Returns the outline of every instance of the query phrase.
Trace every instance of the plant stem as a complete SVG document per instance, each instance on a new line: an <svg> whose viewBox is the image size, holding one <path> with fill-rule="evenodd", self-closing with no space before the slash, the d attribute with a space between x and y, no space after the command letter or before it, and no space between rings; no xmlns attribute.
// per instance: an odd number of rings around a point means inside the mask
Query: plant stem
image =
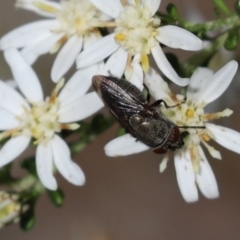
<svg viewBox="0 0 240 240"><path fill-rule="evenodd" d="M184 19L178 19L176 24L192 32L197 32L203 29L207 31L210 31L219 30L223 28L233 28L240 25L240 19L237 15L233 15L224 19L220 19L203 23L195 23L188 21Z"/></svg>
<svg viewBox="0 0 240 240"><path fill-rule="evenodd" d="M227 37L228 33L225 33L220 36L208 46L202 50L198 52L192 57L187 60L181 67L181 71L186 77L190 77L195 69L199 66L200 66L211 58L211 57L219 48L223 46Z"/></svg>
<svg viewBox="0 0 240 240"><path fill-rule="evenodd" d="M12 184L11 185L12 188L11 189L17 192L21 192L30 190L30 189L34 190L34 191L39 193L44 191L44 188L37 178L31 175L29 175Z"/></svg>

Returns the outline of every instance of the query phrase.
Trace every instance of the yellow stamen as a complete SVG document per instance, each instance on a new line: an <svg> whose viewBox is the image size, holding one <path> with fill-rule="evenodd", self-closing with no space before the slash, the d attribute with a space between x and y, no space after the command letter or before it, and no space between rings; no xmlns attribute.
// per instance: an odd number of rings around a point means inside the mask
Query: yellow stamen
<svg viewBox="0 0 240 240"><path fill-rule="evenodd" d="M145 73L149 71L149 62L148 55L146 54L142 54L141 57L140 61L141 61L142 68Z"/></svg>
<svg viewBox="0 0 240 240"><path fill-rule="evenodd" d="M200 137L205 141L210 141L211 140L210 136L205 133L201 133L203 134L200 134Z"/></svg>
<svg viewBox="0 0 240 240"><path fill-rule="evenodd" d="M61 129L64 130L75 130L79 128L80 126L80 124L74 123L70 124L61 124Z"/></svg>
<svg viewBox="0 0 240 240"><path fill-rule="evenodd" d="M76 25L80 25L82 23L82 19L80 17L75 19L75 23Z"/></svg>
<svg viewBox="0 0 240 240"><path fill-rule="evenodd" d="M171 93L169 93L169 97L170 97L172 101L176 103L176 105L180 103L180 102L175 94Z"/></svg>
<svg viewBox="0 0 240 240"><path fill-rule="evenodd" d="M186 116L189 118L195 117L194 116L194 111L190 109L189 108L186 112Z"/></svg>
<svg viewBox="0 0 240 240"><path fill-rule="evenodd" d="M68 40L68 36L66 35L63 36L63 37L56 42L50 50L50 54L52 54L56 53L63 44Z"/></svg>
<svg viewBox="0 0 240 240"><path fill-rule="evenodd" d="M126 79L130 79L132 75L132 66L131 65L132 61L132 57L129 53L127 59L127 60L125 68L125 72L124 72Z"/></svg>
<svg viewBox="0 0 240 240"><path fill-rule="evenodd" d="M19 204L13 203L10 204L4 208L0 210L0 217L1 219L6 217L13 213L13 211L14 213L16 209Z"/></svg>
<svg viewBox="0 0 240 240"><path fill-rule="evenodd" d="M127 4L126 0L120 0L120 1L122 5L122 6L126 6Z"/></svg>
<svg viewBox="0 0 240 240"><path fill-rule="evenodd" d="M10 130L0 133L0 140L2 140L8 137L15 135L19 130L17 129L13 129L11 130Z"/></svg>
<svg viewBox="0 0 240 240"><path fill-rule="evenodd" d="M210 114L205 114L202 116L202 120L207 121L209 121L221 118L222 117L227 117L229 116L234 112L230 109L226 109L221 112L218 112Z"/></svg>
<svg viewBox="0 0 240 240"><path fill-rule="evenodd" d="M200 167L199 164L200 157L198 151L196 147L194 147L196 146L192 147L189 149L190 157L191 159L194 172L197 172L195 173L199 172Z"/></svg>
<svg viewBox="0 0 240 240"><path fill-rule="evenodd" d="M33 5L39 9L46 12L52 13L56 13L57 11L57 9L52 6L45 4L47 3L39 2L33 2Z"/></svg>
<svg viewBox="0 0 240 240"><path fill-rule="evenodd" d="M57 84L52 92L49 102L52 103L54 103L57 97L58 93L63 86L65 81L64 77L63 79L62 77Z"/></svg>
<svg viewBox="0 0 240 240"><path fill-rule="evenodd" d="M121 33L117 33L119 34L116 34L114 38L115 38L116 41L121 41L125 40L125 35Z"/></svg>

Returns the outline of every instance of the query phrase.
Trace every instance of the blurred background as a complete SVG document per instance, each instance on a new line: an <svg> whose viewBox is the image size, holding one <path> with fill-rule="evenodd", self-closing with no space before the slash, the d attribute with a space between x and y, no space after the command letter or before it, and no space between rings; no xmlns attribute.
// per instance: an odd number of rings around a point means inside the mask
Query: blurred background
<svg viewBox="0 0 240 240"><path fill-rule="evenodd" d="M77 187L70 184L58 175L58 184L65 194L65 201L63 207L59 208L54 207L46 195L42 196L36 205L36 226L29 232L23 232L17 224L6 227L0 230L0 239L7 240L11 239L26 240L50 240L54 239L63 240L142 240L149 239L153 240L158 239L162 240L189 239L200 240L204 239L219 240L231 240L240 239L240 156L217 146L222 153L223 161L213 159L207 155L216 177L220 192L220 199L208 200L201 196L198 202L189 205L183 200L177 185L173 161L169 161L168 166L164 173L159 174L159 165L163 156L154 154L150 151L128 157L110 158L104 155L103 146L113 138L118 125L116 124L99 137L83 151L73 158L83 168L87 181L84 187ZM0 36L22 24L39 19L34 13L14 8L14 0L0 2ZM234 115L217 123L240 131L239 116L240 94L240 75L238 74L229 89L214 106L215 111L222 110L227 107L234 110ZM175 0L171 2L176 4L182 16L198 21L215 19L212 1L190 0ZM34 67L43 84L46 95L50 93L53 86L50 79L50 70L55 56L46 55L39 58ZM9 69L4 61L2 53L0 53L0 78L4 80L12 77ZM190 55L182 51L176 52L181 60ZM165 7L170 2L163 0L160 11L165 11ZM227 0L229 6L234 4L234 0ZM239 49L236 57L239 61ZM16 162L16 169L20 168ZM24 154L30 155L31 151Z"/></svg>

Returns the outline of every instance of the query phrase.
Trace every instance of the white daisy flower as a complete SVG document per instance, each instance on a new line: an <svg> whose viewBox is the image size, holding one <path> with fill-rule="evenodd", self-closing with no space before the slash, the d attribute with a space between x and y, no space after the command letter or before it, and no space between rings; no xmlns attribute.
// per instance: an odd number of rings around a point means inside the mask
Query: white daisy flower
<svg viewBox="0 0 240 240"><path fill-rule="evenodd" d="M214 74L211 70L204 68L198 68L192 76L187 90L186 97L182 95L174 95L169 89L167 84L153 69L147 74L145 82L149 89L152 96L156 99L162 99L170 106L176 106L171 108L160 107L161 112L178 126L191 126L194 128L179 128L181 132L188 132L187 136L183 137L184 145L182 148L174 152L174 160L178 184L183 197L188 202L193 202L198 200L198 195L197 186L205 197L212 199L219 196L217 184L213 173L201 146L204 145L212 157L217 159L221 159L221 155L219 151L213 148L209 143L210 140L213 140L224 147L230 150L240 154L240 133L228 128L209 123L208 121L232 115L232 110L226 108L223 112L209 113L205 113L204 107L218 98L227 88L231 82L237 70L238 65L236 61L231 61ZM143 151L149 148L128 134L117 138L110 142L105 147L105 151L107 155L112 157L117 156L123 156ZM169 156L168 152L160 165L161 173L166 167ZM196 128L192 126L205 127L203 128Z"/></svg>
<svg viewBox="0 0 240 240"><path fill-rule="evenodd" d="M85 181L85 177L80 167L71 160L71 154L68 146L62 138L58 134L64 129L74 130L78 128L79 124L73 122L81 120L91 115L104 106L99 99L95 92L86 93L91 83L91 79L87 81L82 81L78 78L84 76L84 72L77 72L68 82L59 94L59 92L64 83L64 80L59 81L51 95L44 100L43 93L38 77L21 55L16 49L7 49L4 54L5 58L9 65L20 90L24 96L20 95L17 91L0 81L0 110L1 114L0 125L0 140L11 137L3 146L0 151L0 167L4 166L12 161L26 149L32 138L36 146L36 164L38 176L45 187L51 190L57 190L57 183L53 173L53 165L55 165L58 171L70 182L75 185L83 185Z"/></svg>
<svg viewBox="0 0 240 240"><path fill-rule="evenodd" d="M24 210L19 200L20 196L18 194L14 193L11 193L13 194L4 191L0 191L0 228L4 227L4 226L9 224L18 222L19 221L21 212L23 212L27 210L27 205L25 205Z"/></svg>
<svg viewBox="0 0 240 240"><path fill-rule="evenodd" d="M193 51L200 50L203 46L203 42L193 34L177 26L160 26L161 22L160 18L156 17L155 14L159 7L161 0L142 0L144 1L132 0L125 1L115 0L110 1L104 0L91 0L91 2L103 12L116 20L112 22L105 22L105 26L115 26L114 32L100 39L91 45L91 48L85 50L80 53L77 59L77 68L83 68L93 64L110 56L106 63L105 69L102 73L106 73L110 72L114 76L121 77L125 71L125 76L130 82L134 82L140 76L138 87L142 88L143 76L142 71L147 72L149 69L149 53L153 56L157 65L164 75L172 81L180 86L184 86L188 84L188 79L179 77L167 59L159 44L161 43L172 48L178 48Z"/></svg>
<svg viewBox="0 0 240 240"><path fill-rule="evenodd" d="M49 52L54 53L58 51L60 47L62 47L57 55L52 68L51 75L53 81L57 82L69 69L74 63L79 52L101 37L100 33L97 28L100 22L109 19L106 15L102 13L88 0L62 0L60 3L47 0L18 0L15 6L35 12L50 19L39 20L19 27L11 31L2 37L0 43L0 47L3 51L10 47L21 49L22 54L29 64L33 64L36 59L41 55Z"/></svg>

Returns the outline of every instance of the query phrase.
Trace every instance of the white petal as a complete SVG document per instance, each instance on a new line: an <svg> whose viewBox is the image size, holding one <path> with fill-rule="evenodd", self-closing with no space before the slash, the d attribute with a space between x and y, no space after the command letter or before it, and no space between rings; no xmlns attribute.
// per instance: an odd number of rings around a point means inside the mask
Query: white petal
<svg viewBox="0 0 240 240"><path fill-rule="evenodd" d="M0 131L5 130L7 130L15 128L19 126L19 122L13 114L8 111L4 110L6 109L0 108Z"/></svg>
<svg viewBox="0 0 240 240"><path fill-rule="evenodd" d="M67 41L58 54L54 62L51 72L51 77L54 82L57 82L69 69L73 64L75 62L76 58L80 51L82 47L83 40L82 37L79 37L75 34Z"/></svg>
<svg viewBox="0 0 240 240"><path fill-rule="evenodd" d="M152 54L157 65L162 72L167 77L176 84L180 86L185 86L188 84L189 80L190 79L184 78L180 78L175 71L167 59L161 48L157 43L151 50Z"/></svg>
<svg viewBox="0 0 240 240"><path fill-rule="evenodd" d="M25 59L29 64L33 64L40 55L50 52L50 51L54 46L57 42L59 40L63 37L64 33L50 33L49 36L41 41L30 44L25 47L21 50L21 53Z"/></svg>
<svg viewBox="0 0 240 240"><path fill-rule="evenodd" d="M213 75L213 71L207 68L199 67L198 67L193 74L190 79L190 81L187 90L187 99L192 100L197 100L199 94L206 83Z"/></svg>
<svg viewBox="0 0 240 240"><path fill-rule="evenodd" d="M11 49L7 49L4 53L4 56L12 71L12 73L20 89L27 99L32 101L35 102L42 100L43 100L43 94L42 89L40 83L36 74L33 70L21 55L16 49L10 48Z"/></svg>
<svg viewBox="0 0 240 240"><path fill-rule="evenodd" d="M2 50L6 49L10 47L20 48L26 46L26 45L34 42L38 42L40 39L39 38L41 34L42 33L46 34L46 30L50 30L53 29L59 25L59 23L55 20L42 20L34 22L33 22L19 27L11 31L3 36L0 41L0 47Z"/></svg>
<svg viewBox="0 0 240 240"><path fill-rule="evenodd" d="M211 102L218 98L227 89L231 82L236 72L238 67L238 63L236 61L232 60L213 75L211 79L206 83L204 87L199 94L199 99L198 97L197 103L205 102L206 104Z"/></svg>
<svg viewBox="0 0 240 240"><path fill-rule="evenodd" d="M119 45L115 42L114 37L114 33L112 33L107 36L100 39L94 43L89 47L85 50L80 53L77 58L77 67L79 68L83 68L89 66L98 62L104 59L110 55L119 48Z"/></svg>
<svg viewBox="0 0 240 240"><path fill-rule="evenodd" d="M17 37L17 39L12 40L10 39L7 43L3 41L2 49L3 48L5 49L9 47L17 48L21 48L26 46L30 44L34 44L38 43L49 36L51 33L46 29L38 29L38 30L27 32ZM9 45L8 46L8 47L5 46Z"/></svg>
<svg viewBox="0 0 240 240"><path fill-rule="evenodd" d="M126 65L128 54L123 48L118 48L109 58L106 62L104 67L103 70L103 74L108 75L110 74L111 75L115 77L121 78L124 72Z"/></svg>
<svg viewBox="0 0 240 240"><path fill-rule="evenodd" d="M64 123L79 121L84 119L90 116L99 110L104 106L102 102L99 98L95 92L91 92L72 101L68 104L65 105L59 109L59 122Z"/></svg>
<svg viewBox="0 0 240 240"><path fill-rule="evenodd" d="M141 91L142 91L144 87L143 84L143 80L144 76L143 75L143 71L141 66L139 62L140 55L138 54L136 55L135 55L131 64L132 72L130 79L127 80L132 83L134 85ZM126 74L125 75L126 77Z"/></svg>
<svg viewBox="0 0 240 240"><path fill-rule="evenodd" d="M112 157L125 156L142 152L148 150L150 147L139 141L137 141L137 139L133 137L129 134L125 134L125 135L118 137L114 139L107 144L106 144L104 148L106 156Z"/></svg>
<svg viewBox="0 0 240 240"><path fill-rule="evenodd" d="M205 123L206 127L212 133L213 137L214 140L219 144L226 148L239 154L240 154L240 133L236 131L229 128L224 127L209 123Z"/></svg>
<svg viewBox="0 0 240 240"><path fill-rule="evenodd" d="M14 79L10 79L8 80L4 80L4 83L14 89L18 89L16 88L18 87L16 81Z"/></svg>
<svg viewBox="0 0 240 240"><path fill-rule="evenodd" d="M85 182L85 177L83 172L79 166L71 160L70 152L69 148L65 142L59 136L55 135L53 139L51 140L50 144L52 149L54 162L58 170L63 176L63 177L71 183L79 186L84 184Z"/></svg>
<svg viewBox="0 0 240 240"><path fill-rule="evenodd" d="M217 150L206 142L207 141L202 141L202 143L207 149L210 154L213 158L221 160L222 158L220 151Z"/></svg>
<svg viewBox="0 0 240 240"><path fill-rule="evenodd" d="M167 168L167 164L169 160L169 156L170 155L166 154L161 162L159 166L159 172L161 173Z"/></svg>
<svg viewBox="0 0 240 240"><path fill-rule="evenodd" d="M195 175L190 158L188 152L182 153L184 152L179 151L179 153L175 154L174 157L174 161L176 173L177 181L182 195L186 202L194 202L198 200L198 193L197 188L195 182Z"/></svg>
<svg viewBox="0 0 240 240"><path fill-rule="evenodd" d="M133 68L133 72L131 78L129 79L129 83L130 82L134 85L141 91L142 91L144 87L143 84L143 72L141 67L140 64L135 64Z"/></svg>
<svg viewBox="0 0 240 240"><path fill-rule="evenodd" d="M219 193L217 183L213 172L209 164L201 147L199 145L198 147L199 153L202 159L200 160L199 165L200 163L200 168L198 173L196 173L196 181L200 190L205 197L211 199L219 197Z"/></svg>
<svg viewBox="0 0 240 240"><path fill-rule="evenodd" d="M36 155L36 167L38 176L44 186L48 189L52 190L56 190L57 188L57 183L55 178L53 174L53 161L52 150L50 144L42 145L44 144L40 144L37 146Z"/></svg>
<svg viewBox="0 0 240 240"><path fill-rule="evenodd" d="M91 66L77 71L75 73L69 80L65 85L58 97L58 98L61 103L61 107L80 97L86 93L90 87L92 83L92 76L97 74L99 69L99 64L95 64Z"/></svg>
<svg viewBox="0 0 240 240"><path fill-rule="evenodd" d="M157 12L161 3L161 0L142 0L143 4L143 5L147 6L150 11L152 16Z"/></svg>
<svg viewBox="0 0 240 240"><path fill-rule="evenodd" d="M152 68L151 67L145 77L145 79L144 81L147 87L149 88L150 94L153 98L157 100L160 99L170 99L169 97L171 93L170 89L169 89L168 85L156 71Z"/></svg>
<svg viewBox="0 0 240 240"><path fill-rule="evenodd" d="M31 0L18 0L15 6L21 8L29 10L34 12L42 16L47 17L55 17L57 12L61 9L61 7L59 3L54 2L46 0L39 0L35 1ZM42 8L41 8L34 4L34 2L43 5ZM50 9L50 11L47 11L47 9Z"/></svg>
<svg viewBox="0 0 240 240"><path fill-rule="evenodd" d="M4 82L0 81L0 107L10 112L15 115L19 115L24 111L23 107L29 109L29 105L27 103L23 98L17 91L6 84Z"/></svg>
<svg viewBox="0 0 240 240"><path fill-rule="evenodd" d="M1 167L9 163L17 157L26 149L29 144L31 138L27 136L23 136L21 135L19 136L13 137L5 143L0 151L0 167Z"/></svg>
<svg viewBox="0 0 240 240"><path fill-rule="evenodd" d="M135 5L135 0L126 0L128 5Z"/></svg>
<svg viewBox="0 0 240 240"><path fill-rule="evenodd" d="M106 0L100 0L102 1L96 0L90 0L92 3L94 5L100 10L104 13L113 18L116 18L119 14L120 11L122 11L123 7L120 1L118 0L110 0L112 1Z"/></svg>
<svg viewBox="0 0 240 240"><path fill-rule="evenodd" d="M97 34L91 33L93 34L90 34L86 36L83 37L83 49L86 50L86 48L92 47L91 46L92 44L102 38L102 36Z"/></svg>
<svg viewBox="0 0 240 240"><path fill-rule="evenodd" d="M182 28L175 26L168 25L166 26L160 27L156 30L158 30L158 35L155 37L159 40L158 41L165 45L169 47L178 49L179 48L185 50L194 51L199 50L203 48L203 44L202 40L190 32Z"/></svg>

